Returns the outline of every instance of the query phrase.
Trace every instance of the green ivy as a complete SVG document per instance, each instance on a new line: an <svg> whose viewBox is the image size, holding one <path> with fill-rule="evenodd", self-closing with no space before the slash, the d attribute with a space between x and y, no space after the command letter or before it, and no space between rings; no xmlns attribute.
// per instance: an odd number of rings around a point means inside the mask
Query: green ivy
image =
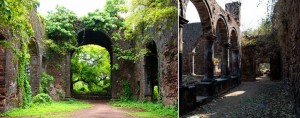
<svg viewBox="0 0 300 118"><path fill-rule="evenodd" d="M123 92L121 98L121 100L126 101L132 100L133 98L132 99L132 94L130 85L129 81L125 80L122 81L123 88Z"/></svg>
<svg viewBox="0 0 300 118"><path fill-rule="evenodd" d="M42 93L48 94L49 92L50 84L53 82L54 78L53 76L46 74L48 73L43 72L41 78L40 90L39 88L41 94Z"/></svg>
<svg viewBox="0 0 300 118"><path fill-rule="evenodd" d="M172 24L177 24L177 2L172 3L170 0L142 0L144 1L136 0L131 0L131 9L130 7L131 15L125 18L124 35L127 40L132 40L136 43L139 43L134 45L135 46L131 51L133 54L128 55L124 54L127 56L131 56L129 59L136 61L146 54L147 54L147 50L145 48L146 43L150 42L151 38L158 35L157 32L162 30L164 28L162 27L171 28Z"/></svg>
<svg viewBox="0 0 300 118"><path fill-rule="evenodd" d="M18 65L19 69L18 70L18 77L17 81L19 94L23 95L22 96L22 101L20 104L24 107L28 106L30 104L31 100L31 88L29 82L29 77L27 73L26 72L26 67L29 63L29 57L28 46L27 46L29 39L34 35L31 25L28 20L28 14L31 9L38 6L39 2L35 0L0 0L0 26L9 27L10 29L10 34L14 42L15 41L20 42L20 49L17 49L15 45L13 44L8 44L8 40L4 45L8 46L7 48L11 49L14 54L14 62L19 64Z"/></svg>

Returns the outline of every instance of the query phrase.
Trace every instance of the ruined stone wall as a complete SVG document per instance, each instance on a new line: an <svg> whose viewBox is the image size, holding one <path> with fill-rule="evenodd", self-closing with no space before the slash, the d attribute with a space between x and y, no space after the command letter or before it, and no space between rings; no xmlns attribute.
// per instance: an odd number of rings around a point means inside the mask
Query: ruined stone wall
<svg viewBox="0 0 300 118"><path fill-rule="evenodd" d="M194 74L199 75L203 75L204 73L204 66L203 68L204 62L204 46L205 48L203 41L201 41L200 37L202 34L202 27L201 23L188 23L190 24L186 24L183 29L183 40L184 44L183 49L183 75L192 75L193 57L194 54Z"/></svg>
<svg viewBox="0 0 300 118"><path fill-rule="evenodd" d="M30 53L31 57L30 62L30 82L32 90L33 95L36 95L38 92L40 85L41 76L42 70L42 58L44 54L44 41L46 37L45 34L45 29L41 19L37 14L37 9L36 8L32 9L29 15L29 22L31 23L33 31L34 31L34 37L32 37L30 42L35 44L28 44L34 46L29 46L29 47L30 52L36 52L34 53Z"/></svg>
<svg viewBox="0 0 300 118"><path fill-rule="evenodd" d="M155 29L154 29L151 38L155 43L157 48L158 62L158 80L159 92L160 96L162 99L163 104L173 106L177 104L178 98L177 96L178 92L178 54L178 48L177 44L178 36L178 28L177 24L175 24L170 27L164 26L159 30ZM135 72L134 74L136 79L135 83L136 87L140 82L139 96L135 96L138 97L141 99L146 99L145 97L147 89L147 85L146 82L147 78L144 57L141 57L139 63L138 61L135 65ZM137 90L133 93L138 94L137 89L138 88L133 88ZM164 21L166 22L161 24L167 24L167 20Z"/></svg>
<svg viewBox="0 0 300 118"><path fill-rule="evenodd" d="M282 78L283 76L285 82L289 85L291 89L290 92L294 95L295 105L295 110L298 118L299 116L300 118L300 80L299 82L300 74L300 50L300 24L300 10L299 5L300 7L300 1L298 0L278 0L275 7L273 22L273 26L275 30L276 30L278 35L277 38L279 39L280 43L281 50L282 70Z"/></svg>
<svg viewBox="0 0 300 118"><path fill-rule="evenodd" d="M65 96L66 90L65 92L66 84L66 80L71 80L67 78L69 73L65 72L68 71L66 66L70 64L67 64L67 60L66 55L56 54L52 54L47 56L50 57L43 63L47 63L46 69L46 73L54 77L54 79L53 83L51 83L49 90L49 95L55 100L59 100L65 97ZM71 81L69 81L70 84Z"/></svg>
<svg viewBox="0 0 300 118"><path fill-rule="evenodd" d="M1 59L1 70L2 70L1 74L0 91L0 112L6 111L14 107L18 106L18 101L22 99L20 99L22 95L20 94L18 94L17 87L18 67L18 63L15 63L11 60L14 60L14 55L12 50L7 48L2 47L1 52L2 52ZM13 47L17 49L19 48L19 44L16 40L12 39L11 35L9 31L9 27L1 27L0 33L3 35L6 41L12 44L16 44Z"/></svg>
<svg viewBox="0 0 300 118"><path fill-rule="evenodd" d="M15 60L14 54L12 50L8 48L5 48L1 46L0 67L0 112L6 111L14 107L15 107L19 106L22 100L22 96L18 90L17 84L18 72L18 63L12 60ZM36 9L32 9L29 13L28 15L29 21L31 24L34 32L35 32L34 36L40 43L38 44L42 44L42 42L44 35L44 31L45 31L41 22L37 15ZM8 31L10 30L9 26L6 27L0 26L0 34L4 36L4 40L6 40L12 46L16 49L20 49L20 45L18 41L12 38L11 33ZM39 47L35 49L40 51L37 52L42 52L42 48ZM31 40L30 36L28 40ZM41 57L43 55L37 55ZM35 78L38 80L41 78ZM21 39L19 40L23 40L25 39Z"/></svg>
<svg viewBox="0 0 300 118"><path fill-rule="evenodd" d="M158 32L161 35L156 38L157 42L158 53L159 59L158 58L159 75L158 75L160 79L159 84L159 91L162 98L163 104L172 106L177 105L178 97L178 57L178 27L177 22L176 20L172 27L167 28L167 27ZM169 22L166 19L164 24L168 24L165 22Z"/></svg>
<svg viewBox="0 0 300 118"><path fill-rule="evenodd" d="M242 49L242 53L243 57L242 55L241 60L242 65L241 68L241 80L248 81L255 81L256 79L256 63L255 46L249 45L251 46L243 46Z"/></svg>

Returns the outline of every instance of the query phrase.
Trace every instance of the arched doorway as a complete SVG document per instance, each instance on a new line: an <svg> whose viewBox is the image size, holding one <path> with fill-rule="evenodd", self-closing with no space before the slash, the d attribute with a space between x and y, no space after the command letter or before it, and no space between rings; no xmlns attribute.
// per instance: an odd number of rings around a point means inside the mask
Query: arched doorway
<svg viewBox="0 0 300 118"><path fill-rule="evenodd" d="M214 76L219 77L228 77L229 73L229 65L228 52L229 46L228 37L228 33L227 26L224 20L221 15L221 18L218 19L216 26L216 35L217 37L215 41L214 42L214 51L213 55L214 69Z"/></svg>
<svg viewBox="0 0 300 118"><path fill-rule="evenodd" d="M230 68L231 74L232 76L236 76L239 75L240 66L239 63L239 57L240 59L239 55L240 55L239 49L238 36L236 30L232 30L230 34L230 40L231 46L229 56L230 54Z"/></svg>
<svg viewBox="0 0 300 118"><path fill-rule="evenodd" d="M40 83L41 75L40 63L39 52L38 44L35 38L31 38L29 42L28 46L30 57L29 71L30 77L30 82L32 93L33 96L37 95L39 92Z"/></svg>
<svg viewBox="0 0 300 118"><path fill-rule="evenodd" d="M159 96L158 89L159 89L158 82L158 60L157 49L156 45L154 41L150 41L146 46L146 47L148 51L149 52L145 55L144 59L145 65L145 70L146 88L145 96L148 100L153 101L153 100L157 100Z"/></svg>
<svg viewBox="0 0 300 118"><path fill-rule="evenodd" d="M106 50L108 53L109 57L108 57L110 62L109 63L109 75L102 77L96 78L103 80L103 81L100 81L103 83L105 79L105 82L108 82L106 81L109 77L109 83L109 87L106 87L105 90L108 93L98 96L98 97L102 98L109 99L112 97L116 96L116 90L113 88L115 84L114 78L110 75L112 75L111 69L111 65L113 65L113 61L112 46L112 42L110 38L107 34L102 31L85 30L78 33L78 46L87 46L92 44L93 45L91 49L90 47L89 49L94 52L97 51L97 50L93 49L93 47L97 46L101 46L103 48L100 50ZM72 96L75 95L73 85L76 83L73 83L72 79L71 79L70 89L72 93ZM70 57L74 56L75 53L73 52ZM73 78L72 72L71 72L71 78ZM95 52L98 54L100 54L100 53ZM97 61L100 62L102 61ZM107 85L108 85L108 84L104 84ZM101 55L97 55L99 56ZM80 95L79 97L81 97Z"/></svg>

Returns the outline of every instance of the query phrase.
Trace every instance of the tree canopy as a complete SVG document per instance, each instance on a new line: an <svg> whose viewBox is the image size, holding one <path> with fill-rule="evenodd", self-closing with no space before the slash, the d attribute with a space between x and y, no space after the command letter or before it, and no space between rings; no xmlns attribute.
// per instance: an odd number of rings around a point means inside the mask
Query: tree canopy
<svg viewBox="0 0 300 118"><path fill-rule="evenodd" d="M71 61L72 81L74 86L74 90L77 92L101 92L104 90L102 89L107 89L110 85L110 75L111 71L110 58L109 52L104 48L96 45L85 45L87 46L82 46L74 52Z"/></svg>

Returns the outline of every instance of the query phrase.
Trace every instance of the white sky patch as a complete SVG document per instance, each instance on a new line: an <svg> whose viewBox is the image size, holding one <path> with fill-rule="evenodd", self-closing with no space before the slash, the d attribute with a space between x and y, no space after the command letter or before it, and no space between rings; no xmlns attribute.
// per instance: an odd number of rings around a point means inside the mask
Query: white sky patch
<svg viewBox="0 0 300 118"><path fill-rule="evenodd" d="M39 0L40 2L40 6L38 9L38 10L42 15L46 16L48 11L54 11L57 5L66 7L66 8L71 10L76 13L79 17L87 15L88 12L92 12L98 9L101 11L105 8L104 7L106 0Z"/></svg>
<svg viewBox="0 0 300 118"><path fill-rule="evenodd" d="M244 31L251 28L256 28L259 26L261 19L265 18L267 15L267 2L266 0L262 0L260 4L259 5L259 0L238 0L242 3L241 10L241 30ZM191 2L188 4L186 16L189 21L189 23L198 22L200 21L200 18L196 9L194 5ZM225 10L225 3L227 3L237 1L237 0L216 0L219 5Z"/></svg>

